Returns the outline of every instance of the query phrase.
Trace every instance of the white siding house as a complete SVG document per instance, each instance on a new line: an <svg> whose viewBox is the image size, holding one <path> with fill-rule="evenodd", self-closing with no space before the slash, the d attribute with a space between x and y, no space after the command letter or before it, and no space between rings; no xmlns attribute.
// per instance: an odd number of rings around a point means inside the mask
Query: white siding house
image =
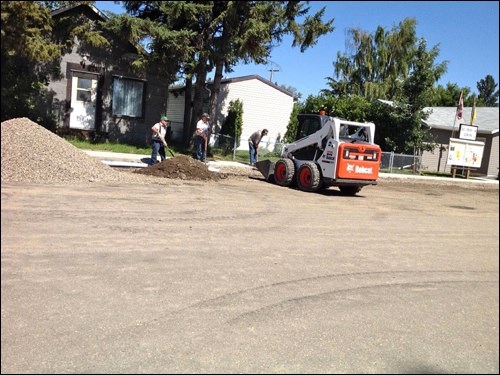
<svg viewBox="0 0 500 375"><path fill-rule="evenodd" d="M251 75L242 77L222 79L215 115L211 122L215 135L219 132L228 112L230 101L240 100L243 104L243 125L238 150L248 150L248 138L255 130L267 128L269 132L267 136L262 139L260 146L272 150L276 142L282 140L287 129L295 98L293 94L288 91L257 75ZM184 97L183 86L174 86L168 89L167 108L167 115L171 121L172 140L182 140L184 108ZM210 80L207 84L207 99L204 106L208 106L208 98L212 84Z"/></svg>

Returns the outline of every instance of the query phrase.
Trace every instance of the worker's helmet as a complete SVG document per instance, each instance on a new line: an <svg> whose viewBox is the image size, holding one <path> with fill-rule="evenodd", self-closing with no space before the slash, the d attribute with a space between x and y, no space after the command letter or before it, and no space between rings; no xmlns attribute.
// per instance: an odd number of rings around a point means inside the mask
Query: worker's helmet
<svg viewBox="0 0 500 375"><path fill-rule="evenodd" d="M204 113L203 112L202 117L206 117L208 120L210 118L208 114L209 113Z"/></svg>
<svg viewBox="0 0 500 375"><path fill-rule="evenodd" d="M167 116L166 115L162 115L161 118L161 120L165 121L169 121Z"/></svg>

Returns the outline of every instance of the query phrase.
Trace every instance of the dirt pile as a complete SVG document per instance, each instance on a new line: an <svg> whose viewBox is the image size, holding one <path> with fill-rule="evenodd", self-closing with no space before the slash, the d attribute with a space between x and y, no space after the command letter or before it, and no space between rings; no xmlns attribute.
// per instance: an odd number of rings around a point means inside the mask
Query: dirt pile
<svg viewBox="0 0 500 375"><path fill-rule="evenodd" d="M17 118L1 122L1 182L12 182L68 184L94 182L115 183L168 184L173 180L183 180L216 181L230 177L248 178L257 172L244 167L225 167L217 172L209 170L207 165L190 157L183 155L168 159L153 166L136 170L117 170L88 155L64 139L27 118Z"/></svg>
<svg viewBox="0 0 500 375"><path fill-rule="evenodd" d="M209 170L206 164L190 157L183 155L169 158L159 163L142 169L135 170L134 173L149 175L157 177L171 178L185 180L201 180L206 181L208 180L217 181L228 176L224 174L215 172Z"/></svg>

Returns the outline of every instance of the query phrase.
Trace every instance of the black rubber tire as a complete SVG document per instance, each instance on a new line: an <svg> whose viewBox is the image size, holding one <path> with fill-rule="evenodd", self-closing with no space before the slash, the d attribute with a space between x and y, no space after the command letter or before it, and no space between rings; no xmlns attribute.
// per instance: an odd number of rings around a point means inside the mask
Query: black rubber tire
<svg viewBox="0 0 500 375"><path fill-rule="evenodd" d="M321 175L320 171L318 167L315 163L311 162L306 162L301 165L298 170L297 175L297 184L299 189L303 191L310 192L317 192L321 187Z"/></svg>
<svg viewBox="0 0 500 375"><path fill-rule="evenodd" d="M340 186L339 188L342 194L347 195L353 196L360 192L362 188L362 186Z"/></svg>
<svg viewBox="0 0 500 375"><path fill-rule="evenodd" d="M274 180L276 183L278 185L287 187L291 185L295 174L295 167L294 162L290 159L280 159L275 163L274 170Z"/></svg>

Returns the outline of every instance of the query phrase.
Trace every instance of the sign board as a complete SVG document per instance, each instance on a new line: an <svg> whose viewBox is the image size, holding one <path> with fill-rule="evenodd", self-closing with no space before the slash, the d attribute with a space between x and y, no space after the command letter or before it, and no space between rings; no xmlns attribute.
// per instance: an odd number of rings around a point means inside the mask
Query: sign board
<svg viewBox="0 0 500 375"><path fill-rule="evenodd" d="M477 136L478 126L469 125L465 124L460 124L459 131L459 138L462 139L475 141Z"/></svg>
<svg viewBox="0 0 500 375"><path fill-rule="evenodd" d="M484 142L466 140L454 138L450 138L448 153L448 164L452 165L475 168L480 168L481 164L484 147Z"/></svg>

